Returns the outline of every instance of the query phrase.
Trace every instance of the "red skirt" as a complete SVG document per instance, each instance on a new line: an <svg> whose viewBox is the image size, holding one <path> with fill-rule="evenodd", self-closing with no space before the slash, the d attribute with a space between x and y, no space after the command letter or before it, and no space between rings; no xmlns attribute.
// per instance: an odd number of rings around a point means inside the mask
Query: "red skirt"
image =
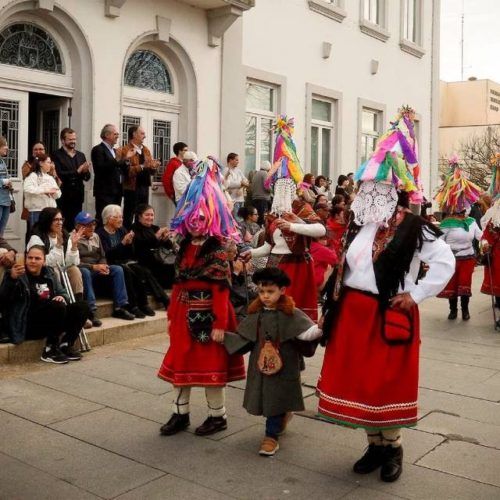
<svg viewBox="0 0 500 500"><path fill-rule="evenodd" d="M291 281L291 285L286 289L286 294L292 297L297 308L301 309L304 313L310 317L312 321L317 322L318 316L317 288L315 282L314 264L311 258L307 258L303 256L290 256L284 255L280 260L277 267L286 273L289 277Z"/></svg>
<svg viewBox="0 0 500 500"><path fill-rule="evenodd" d="M454 274L444 289L438 295L439 298L455 298L461 296L465 296L469 297L473 294L471 292L472 276L476 264L476 260L473 256L468 258L457 258L455 272Z"/></svg>
<svg viewBox="0 0 500 500"><path fill-rule="evenodd" d="M182 288L175 284L172 293L171 302L169 307L170 329L170 344L157 376L177 386L224 386L231 381L245 379L245 369L243 355L229 355L223 345L210 341L206 343L200 343L191 336L187 321L188 305L180 299ZM229 318L226 331L235 331L237 325L234 310L229 303ZM200 289L199 281L195 288Z"/></svg>
<svg viewBox="0 0 500 500"><path fill-rule="evenodd" d="M493 253L490 258L490 263L491 267L484 265L484 273L483 282L481 288L481 292L489 295L500 296L500 246L495 245Z"/></svg>
<svg viewBox="0 0 500 500"><path fill-rule="evenodd" d="M420 339L419 334L419 318L417 306L413 312L413 323L414 333L412 342L404 345L389 345L382 338L382 318L380 313L378 300L374 297L352 289L344 291L329 342L326 347L323 365L317 388L319 399L319 413L328 420L345 425L377 430L413 426L417 421L417 407Z"/></svg>

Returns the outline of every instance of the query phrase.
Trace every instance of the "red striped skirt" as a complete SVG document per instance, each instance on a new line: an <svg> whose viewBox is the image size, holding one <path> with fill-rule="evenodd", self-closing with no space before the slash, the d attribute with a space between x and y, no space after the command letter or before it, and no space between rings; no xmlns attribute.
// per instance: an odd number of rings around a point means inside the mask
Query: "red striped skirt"
<svg viewBox="0 0 500 500"><path fill-rule="evenodd" d="M417 408L420 340L418 307L413 312L413 325L414 333L412 342L404 345L390 345L382 338L382 318L380 313L378 300L374 297L352 289L344 291L324 357L323 365L317 388L319 399L319 413L326 419L339 424L368 429L386 429L413 426L417 421Z"/></svg>
<svg viewBox="0 0 500 500"><path fill-rule="evenodd" d="M471 296L472 275L474 271L476 263L476 259L472 256L467 258L457 258L455 272L454 274L446 286L438 295L439 298L454 298L460 296Z"/></svg>

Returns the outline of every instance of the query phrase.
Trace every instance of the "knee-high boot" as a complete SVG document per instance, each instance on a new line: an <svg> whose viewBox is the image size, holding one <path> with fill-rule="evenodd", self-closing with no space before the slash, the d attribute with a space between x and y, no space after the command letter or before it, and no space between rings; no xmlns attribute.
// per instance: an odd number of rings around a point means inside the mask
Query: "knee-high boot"
<svg viewBox="0 0 500 500"><path fill-rule="evenodd" d="M457 310L458 300L455 296L455 298L449 298L449 302L450 312L448 316L449 321L450 320L453 320L457 318Z"/></svg>
<svg viewBox="0 0 500 500"><path fill-rule="evenodd" d="M461 300L462 320L469 320L470 318L469 307L469 303L470 297L466 296L461 296Z"/></svg>

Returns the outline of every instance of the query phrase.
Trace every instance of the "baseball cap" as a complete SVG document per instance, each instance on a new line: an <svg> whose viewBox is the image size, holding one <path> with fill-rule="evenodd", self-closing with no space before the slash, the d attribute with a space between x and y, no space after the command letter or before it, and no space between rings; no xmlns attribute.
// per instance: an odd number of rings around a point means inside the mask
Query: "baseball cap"
<svg viewBox="0 0 500 500"><path fill-rule="evenodd" d="M94 220L96 220L92 215L92 214L88 212L83 211L79 213L78 213L76 217L75 218L75 225L78 224L86 225L96 221Z"/></svg>

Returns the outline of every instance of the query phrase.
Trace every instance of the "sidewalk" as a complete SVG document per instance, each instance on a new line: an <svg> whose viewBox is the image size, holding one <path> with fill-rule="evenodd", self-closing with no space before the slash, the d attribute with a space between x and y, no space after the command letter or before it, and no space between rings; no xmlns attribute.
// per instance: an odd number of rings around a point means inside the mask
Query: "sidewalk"
<svg viewBox="0 0 500 500"><path fill-rule="evenodd" d="M244 382L232 384L227 390L228 430L207 438L196 437L192 432L205 418L204 395L201 389L193 390L194 403L189 431L170 437L160 437L158 431L170 414L170 385L155 377L167 345L166 334L93 349L82 361L63 366L30 365L0 369L0 499L82 499L109 498L132 499L317 499L496 499L500 498L500 334L493 331L490 298L478 293L482 274L482 268L475 273L475 294L472 300L470 322L447 321L447 301L434 299L422 305L422 349L420 391L420 423L416 429L404 431L405 468L401 479L392 485L379 482L376 473L360 477L350 471L365 446L363 433L315 420L316 400L314 388L322 361L322 349L309 361L303 380L307 411L292 419L277 456L263 459L257 452L263 432L263 419L248 416L241 406Z"/></svg>

